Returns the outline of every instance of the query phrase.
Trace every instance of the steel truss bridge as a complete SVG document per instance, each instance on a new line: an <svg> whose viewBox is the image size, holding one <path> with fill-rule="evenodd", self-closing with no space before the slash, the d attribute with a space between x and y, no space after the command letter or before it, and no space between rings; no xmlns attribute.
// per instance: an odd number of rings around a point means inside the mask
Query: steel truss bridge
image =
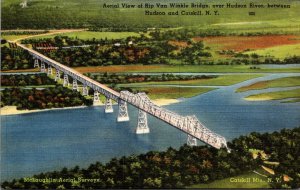
<svg viewBox="0 0 300 190"><path fill-rule="evenodd" d="M127 103L139 109L138 118L138 122L136 130L136 134L142 134L149 133L150 131L147 120L147 113L186 133L188 135L187 144L193 146L197 145L197 139L215 148L219 149L223 147L227 148L227 143L224 137L215 133L206 127L199 121L195 115L191 116L183 116L156 105L151 100L145 93L140 93L134 94L128 91L124 91L118 92L106 86L87 77L71 68L68 67L58 62L47 57L40 53L21 44L16 44L21 48L29 52L34 58L34 67L39 67L41 72L45 72L49 75L55 74L55 81L63 80L63 86L67 87L71 85L73 90L80 91L84 96L88 95L89 88L93 89L94 93L94 103L100 102L99 93L106 97L105 106L105 113L113 113L112 99L113 100L118 103L119 110L117 120L119 122L129 121L128 109L127 108ZM69 83L69 78L72 78L72 84ZM82 87L79 87L78 82L82 83ZM55 69L55 73L53 73L53 68ZM63 79L60 78L63 73Z"/></svg>

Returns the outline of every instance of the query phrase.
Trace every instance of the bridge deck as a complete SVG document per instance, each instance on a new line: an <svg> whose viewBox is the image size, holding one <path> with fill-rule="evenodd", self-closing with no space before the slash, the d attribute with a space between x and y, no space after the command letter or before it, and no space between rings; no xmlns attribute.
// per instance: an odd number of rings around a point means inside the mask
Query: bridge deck
<svg viewBox="0 0 300 190"><path fill-rule="evenodd" d="M68 71L89 82L103 89L104 89L114 95L118 97L120 96L120 93L110 88L105 85L102 84L87 77L77 71L62 64L52 59L47 57L40 53L21 44L16 44L20 47L43 59L48 61L55 65L60 66L58 67L63 68Z"/></svg>

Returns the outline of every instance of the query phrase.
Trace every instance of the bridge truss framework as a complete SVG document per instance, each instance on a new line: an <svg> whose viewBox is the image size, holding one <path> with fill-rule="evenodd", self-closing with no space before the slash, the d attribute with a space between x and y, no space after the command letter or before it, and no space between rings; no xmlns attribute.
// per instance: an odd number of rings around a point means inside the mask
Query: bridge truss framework
<svg viewBox="0 0 300 190"><path fill-rule="evenodd" d="M55 81L61 81L61 74L63 74L63 86L70 86L69 79L70 77L72 80L72 90L81 91L84 96L89 95L89 88L93 89L94 93L94 102L96 103L100 101L99 93L106 97L105 106L105 113L113 113L113 108L112 101L119 103L119 110L117 120L119 122L129 121L129 116L127 107L127 103L130 104L139 109L138 118L138 122L136 130L136 134L144 134L150 132L147 119L147 113L186 133L188 135L187 144L191 146L196 146L198 140L218 149L223 147L227 148L227 143L224 137L212 131L199 121L195 115L189 116L183 116L154 104L148 96L144 93L140 93L134 94L128 91L121 91L120 93L83 75L76 71L47 57L40 53L21 44L17 44L17 45L30 53L34 59L34 67L40 68L41 72L45 72L49 75L53 75L53 67L56 71L55 76ZM78 82L82 84L83 88L79 88ZM46 63L48 67L46 70Z"/></svg>

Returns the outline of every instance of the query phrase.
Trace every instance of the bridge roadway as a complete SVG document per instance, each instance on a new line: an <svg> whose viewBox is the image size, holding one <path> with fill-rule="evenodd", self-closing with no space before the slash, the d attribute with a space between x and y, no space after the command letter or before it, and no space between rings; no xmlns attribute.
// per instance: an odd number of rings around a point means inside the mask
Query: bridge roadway
<svg viewBox="0 0 300 190"><path fill-rule="evenodd" d="M103 94L108 96L105 96L115 100L116 101L118 101L120 94L119 92L113 90L102 84L87 77L73 69L66 66L54 60L47 57L40 53L21 44L19 44L17 43L18 46L26 50L32 55L45 63L46 63L54 67L59 70L84 84L85 84L93 89L103 93Z"/></svg>
<svg viewBox="0 0 300 190"><path fill-rule="evenodd" d="M166 109L154 104L145 93L134 94L127 91L121 91L121 93L117 92L112 89L83 75L75 70L47 57L40 53L21 44L16 44L20 47L27 51L36 59L38 59L59 71L63 72L66 75L71 76L73 80L77 80L86 86L88 86L96 92L101 92L108 100L112 99L119 103L119 112L118 121L128 121L129 119L127 109L127 103L128 103L139 109L139 117L138 122L137 133L149 133L146 114L147 113L157 118L182 131L188 134L188 144L192 145L196 145L196 139L197 139L209 145L218 149L223 147L227 148L227 143L225 138L215 133L206 127L198 120L196 116L182 116L176 113L170 111ZM112 106L110 106L111 111L112 113Z"/></svg>

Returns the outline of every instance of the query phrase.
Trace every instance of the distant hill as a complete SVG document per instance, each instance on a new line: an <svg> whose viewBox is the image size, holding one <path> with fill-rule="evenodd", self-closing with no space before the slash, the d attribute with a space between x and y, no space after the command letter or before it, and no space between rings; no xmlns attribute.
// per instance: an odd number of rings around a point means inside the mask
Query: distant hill
<svg viewBox="0 0 300 190"><path fill-rule="evenodd" d="M221 23L234 22L249 22L284 19L300 19L300 5L299 1L287 0L268 1L258 0L225 0L215 1L203 1L187 0L183 1L175 0L166 0L162 1L154 0L145 1L139 0L127 0L122 1L116 0L50 0L28 0L28 7L24 8L20 7L21 0L1 1L2 5L2 20L1 18L2 29L50 29L73 28L118 28L123 30L137 28L160 27L171 27L190 26ZM183 2L189 5L193 3L209 4L210 9L192 8L183 9L178 7L179 12L183 10L188 11L203 11L210 10L213 15L213 10L218 10L220 15L216 16L212 15L208 16L163 16L145 15L145 10L154 11L176 11L175 9L165 8L166 9L152 8L154 9L136 8L131 9L123 8L103 8L104 3L110 4L127 3L136 5L147 2L153 4L159 3L164 4ZM266 3L275 4L282 4L291 3L291 8L274 8L270 9L262 8L249 8L250 1L256 4ZM212 8L212 4L225 4L229 2L233 5L237 2L240 4L246 4L248 8L232 8L216 9ZM249 12L255 12L256 16L249 16Z"/></svg>

